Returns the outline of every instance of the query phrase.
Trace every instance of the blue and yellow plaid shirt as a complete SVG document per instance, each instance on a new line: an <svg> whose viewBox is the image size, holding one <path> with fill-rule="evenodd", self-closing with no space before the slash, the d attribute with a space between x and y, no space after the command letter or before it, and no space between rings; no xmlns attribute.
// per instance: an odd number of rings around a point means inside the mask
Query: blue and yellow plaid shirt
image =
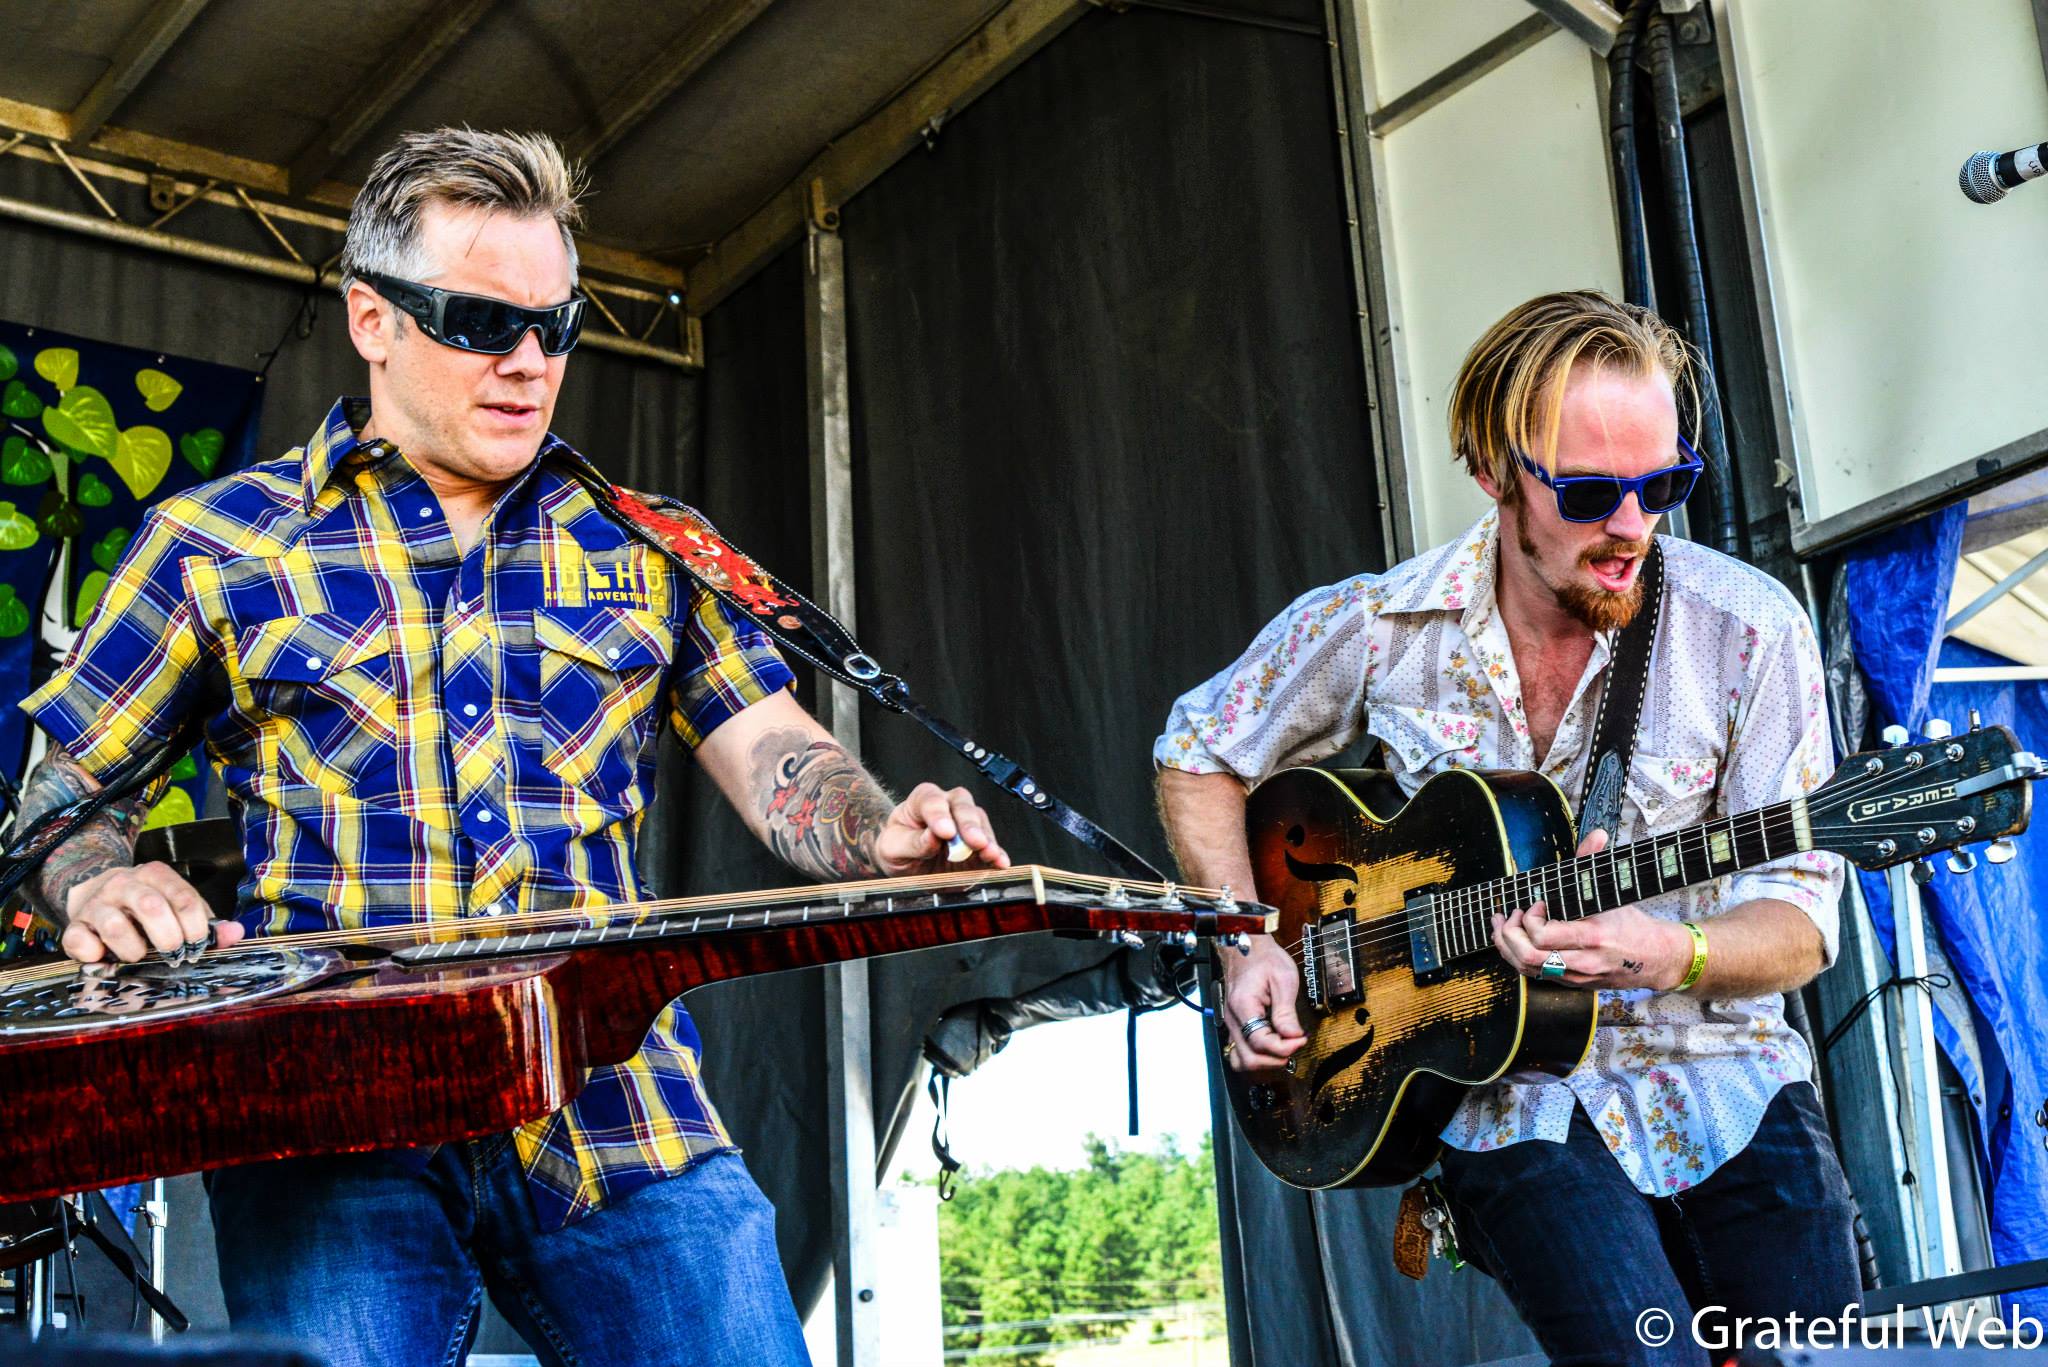
<svg viewBox="0 0 2048 1367"><path fill-rule="evenodd" d="M304 449L168 499L149 514L60 673L21 704L86 770L102 776L136 750L165 743L194 708L210 708L206 750L240 820L247 869L237 915L256 934L377 926L570 908L640 898L634 844L652 782L663 683L676 733L691 746L741 709L790 685L793 676L764 636L619 528L566 469L585 459L551 434L531 467L505 490L468 554L457 548L435 495L394 446L357 439L368 405L340 400ZM540 1225L553 1229L732 1144L701 1083L698 1034L680 1003L668 1005L631 1061L593 1070L575 1103L515 1133Z"/></svg>

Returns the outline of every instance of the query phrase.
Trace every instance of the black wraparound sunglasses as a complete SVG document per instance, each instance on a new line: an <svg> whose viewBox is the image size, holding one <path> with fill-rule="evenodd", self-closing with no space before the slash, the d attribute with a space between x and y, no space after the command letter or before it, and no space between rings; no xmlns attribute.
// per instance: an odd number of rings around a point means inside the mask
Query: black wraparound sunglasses
<svg viewBox="0 0 2048 1367"><path fill-rule="evenodd" d="M503 356L516 349L529 329L538 331L542 351L549 356L564 355L577 345L586 297L577 289L569 301L547 308L529 308L486 296L459 293L375 273L363 272L356 277L416 320L424 334L446 346L477 353Z"/></svg>

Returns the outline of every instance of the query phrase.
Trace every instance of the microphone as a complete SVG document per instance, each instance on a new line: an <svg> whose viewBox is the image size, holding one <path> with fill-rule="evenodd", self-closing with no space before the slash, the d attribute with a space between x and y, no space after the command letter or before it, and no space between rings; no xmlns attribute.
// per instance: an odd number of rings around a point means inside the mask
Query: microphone
<svg viewBox="0 0 2048 1367"><path fill-rule="evenodd" d="M1987 205L1996 202L2024 182L2038 178L2048 171L2048 142L2001 154L1980 151L1968 158L1959 171L1958 180L1962 192L1973 202Z"/></svg>

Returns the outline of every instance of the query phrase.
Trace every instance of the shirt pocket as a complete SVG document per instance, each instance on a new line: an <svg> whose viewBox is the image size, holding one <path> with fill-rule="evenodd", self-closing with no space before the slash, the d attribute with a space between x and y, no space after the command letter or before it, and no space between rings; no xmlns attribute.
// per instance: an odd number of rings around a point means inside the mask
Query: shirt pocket
<svg viewBox="0 0 2048 1367"><path fill-rule="evenodd" d="M366 619L331 613L283 617L255 623L241 631L237 639L238 668L248 690L249 708L258 723L284 723L294 733L280 752L282 759L308 777L321 770L339 771L353 782L372 772L394 772L398 712L388 618L381 611Z"/></svg>
<svg viewBox="0 0 2048 1367"><path fill-rule="evenodd" d="M1368 732L1382 742L1388 766L1399 774L1423 777L1447 768L1481 768L1480 747L1486 736L1486 720L1469 714L1389 705L1371 705L1368 710Z"/></svg>
<svg viewBox="0 0 2048 1367"><path fill-rule="evenodd" d="M1633 756L1625 791L1639 812L1643 824L1634 834L1668 831L1697 823L1706 815L1713 801L1719 776L1719 759L1715 756L1667 758L1638 752Z"/></svg>
<svg viewBox="0 0 2048 1367"><path fill-rule="evenodd" d="M543 765L570 786L600 798L611 798L637 779L641 757L658 730L661 687L674 653L673 629L662 615L641 610L558 606L533 609L533 631L540 658L539 728Z"/></svg>

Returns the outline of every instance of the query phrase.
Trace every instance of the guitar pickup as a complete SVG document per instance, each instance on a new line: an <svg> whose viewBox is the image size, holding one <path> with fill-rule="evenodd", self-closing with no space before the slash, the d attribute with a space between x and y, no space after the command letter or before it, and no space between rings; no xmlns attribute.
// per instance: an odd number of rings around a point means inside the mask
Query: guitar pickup
<svg viewBox="0 0 2048 1367"><path fill-rule="evenodd" d="M1356 924L1347 910L1325 916L1307 930L1304 939L1304 976L1312 1005L1320 1009L1331 1010L1361 1002L1364 994L1357 969L1355 940Z"/></svg>
<svg viewBox="0 0 2048 1367"><path fill-rule="evenodd" d="M1443 977L1444 967L1434 906L1431 898L1419 897L1410 901L1404 909L1407 924L1413 974L1418 985L1426 985Z"/></svg>

